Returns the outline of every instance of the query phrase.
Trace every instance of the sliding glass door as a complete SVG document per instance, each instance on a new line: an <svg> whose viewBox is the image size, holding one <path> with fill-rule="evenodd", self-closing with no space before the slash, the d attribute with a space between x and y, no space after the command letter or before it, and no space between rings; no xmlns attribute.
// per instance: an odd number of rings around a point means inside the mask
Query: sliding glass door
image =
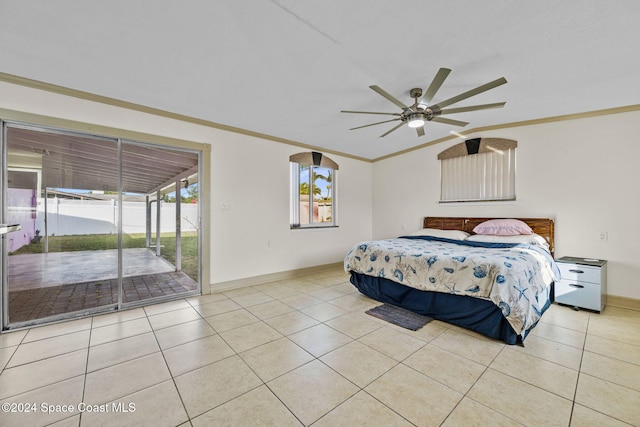
<svg viewBox="0 0 640 427"><path fill-rule="evenodd" d="M118 264L117 259L117 225L113 220L113 201L96 198L95 193L115 189L118 179L118 140L101 138L20 125L6 125L5 132L6 156L5 160L7 179L3 193L5 202L3 223L19 224L22 229L5 235L3 255L6 259L7 271L3 298L8 304L5 320L10 324L34 323L47 318L55 318L83 310L90 311L117 305Z"/></svg>
<svg viewBox="0 0 640 427"><path fill-rule="evenodd" d="M197 186L200 153L15 123L2 125L2 224L14 225L2 238L2 325L4 329L20 327L199 293L199 216ZM196 190L189 202L194 208L185 210L183 193L194 183ZM194 238L196 251L183 251L184 241ZM186 272L182 267L192 261L195 267ZM185 219L192 223L194 227L183 227Z"/></svg>
<svg viewBox="0 0 640 427"><path fill-rule="evenodd" d="M123 237L123 305L136 305L144 301L193 292L199 290L199 237L197 224L199 220L198 190L185 208L184 188L189 186L189 182L198 184L198 153L183 151L144 144L122 141L123 196L122 211ZM182 250L184 240L196 242L187 252ZM191 221L192 227L182 227L183 221ZM192 267L185 271L183 265ZM179 188L177 198L175 188Z"/></svg>

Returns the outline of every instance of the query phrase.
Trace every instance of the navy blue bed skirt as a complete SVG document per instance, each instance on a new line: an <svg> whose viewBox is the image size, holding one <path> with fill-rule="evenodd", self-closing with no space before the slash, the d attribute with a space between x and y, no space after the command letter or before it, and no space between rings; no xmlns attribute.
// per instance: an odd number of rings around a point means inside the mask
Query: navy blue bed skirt
<svg viewBox="0 0 640 427"><path fill-rule="evenodd" d="M472 330L493 338L501 340L512 345L516 344L523 345L523 338L515 332L503 315L501 310L491 301L467 296L436 292L423 291L405 286L384 278L367 276L359 273L351 272L350 282L362 293L378 301L395 305L423 315ZM544 307L543 312L550 306L550 300Z"/></svg>

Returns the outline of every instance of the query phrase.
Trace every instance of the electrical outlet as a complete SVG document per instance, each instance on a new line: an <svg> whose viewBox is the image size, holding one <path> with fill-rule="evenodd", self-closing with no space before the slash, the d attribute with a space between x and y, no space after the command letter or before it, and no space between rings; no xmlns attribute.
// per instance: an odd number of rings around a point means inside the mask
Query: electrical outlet
<svg viewBox="0 0 640 427"><path fill-rule="evenodd" d="M405 224L401 224L400 227L402 231L405 231L406 230L406 226Z"/></svg>
<svg viewBox="0 0 640 427"><path fill-rule="evenodd" d="M604 231L599 231L598 234L598 240L602 242L607 242L608 240L608 232Z"/></svg>

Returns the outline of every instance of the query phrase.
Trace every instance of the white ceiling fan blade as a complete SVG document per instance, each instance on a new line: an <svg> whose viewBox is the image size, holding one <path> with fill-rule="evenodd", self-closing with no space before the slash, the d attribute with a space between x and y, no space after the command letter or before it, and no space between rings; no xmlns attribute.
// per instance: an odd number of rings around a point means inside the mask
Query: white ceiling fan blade
<svg viewBox="0 0 640 427"><path fill-rule="evenodd" d="M430 103L434 96L440 88L451 71L450 69L444 68L440 68L433 80L419 102L419 104L423 104L427 105Z"/></svg>
<svg viewBox="0 0 640 427"><path fill-rule="evenodd" d="M407 106L384 90L376 85L369 86L371 89L396 105L400 108L404 110L409 109Z"/></svg>
<svg viewBox="0 0 640 427"><path fill-rule="evenodd" d="M394 121L401 120L400 118L395 118L397 119L392 119L384 121L373 123L365 125L352 128L348 129L350 130L354 130L363 128L376 125L390 122Z"/></svg>
<svg viewBox="0 0 640 427"><path fill-rule="evenodd" d="M469 124L468 122L459 121L441 117L434 117L429 121L432 121L447 124L464 127L465 126Z"/></svg>
<svg viewBox="0 0 640 427"><path fill-rule="evenodd" d="M396 113L376 112L358 111L346 110L342 110L339 112L343 113L347 113L364 114L369 114L388 115L401 116L401 113Z"/></svg>
<svg viewBox="0 0 640 427"><path fill-rule="evenodd" d="M440 110L433 113L439 115L460 113L464 112L482 110L484 109L501 108L507 103L505 102L496 103L486 104L471 106L455 108Z"/></svg>
<svg viewBox="0 0 640 427"><path fill-rule="evenodd" d="M404 125L404 122L401 122L401 123L381 135L380 134L380 138L384 137Z"/></svg>
<svg viewBox="0 0 640 427"><path fill-rule="evenodd" d="M456 103L463 100L494 88L506 83L508 81L503 77L500 78L463 93L438 103L435 106L436 108L441 109L446 106Z"/></svg>

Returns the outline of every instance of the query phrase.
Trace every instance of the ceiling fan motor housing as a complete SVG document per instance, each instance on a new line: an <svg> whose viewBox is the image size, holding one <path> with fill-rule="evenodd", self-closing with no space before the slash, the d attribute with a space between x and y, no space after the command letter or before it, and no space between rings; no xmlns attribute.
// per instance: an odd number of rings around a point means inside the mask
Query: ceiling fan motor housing
<svg viewBox="0 0 640 427"><path fill-rule="evenodd" d="M417 111L407 110L401 117L402 121L409 122L416 120L430 121L435 116L430 108L420 108L419 106Z"/></svg>

